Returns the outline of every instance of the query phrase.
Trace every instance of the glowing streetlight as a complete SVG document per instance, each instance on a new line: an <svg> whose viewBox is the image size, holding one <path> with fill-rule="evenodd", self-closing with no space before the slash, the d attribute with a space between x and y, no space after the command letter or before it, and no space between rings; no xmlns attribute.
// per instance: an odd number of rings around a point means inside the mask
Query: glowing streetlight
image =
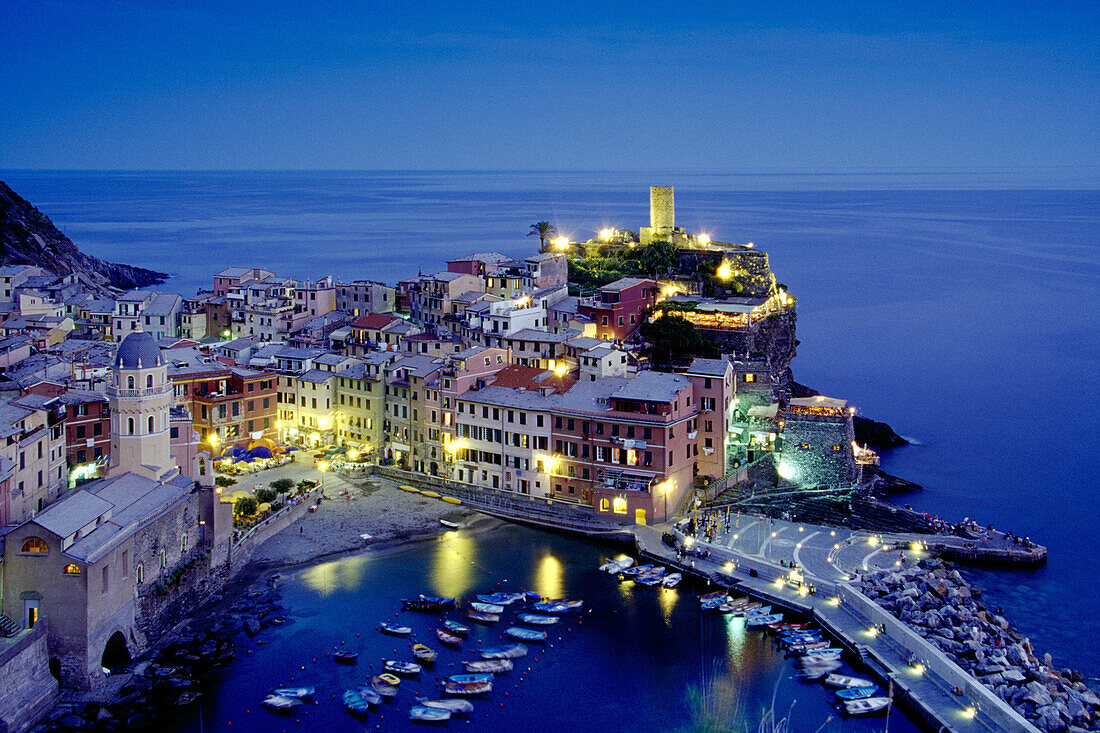
<svg viewBox="0 0 1100 733"><path fill-rule="evenodd" d="M706 245L710 243L711 239L709 235L705 233L700 233L696 238L696 240L699 244Z"/></svg>
<svg viewBox="0 0 1100 733"><path fill-rule="evenodd" d="M212 447L216 448L220 441L220 437L217 432L210 432L207 437L207 441Z"/></svg>
<svg viewBox="0 0 1100 733"><path fill-rule="evenodd" d="M569 368L567 364L563 363L558 363L554 369L554 373L559 377L563 377L569 372Z"/></svg>
<svg viewBox="0 0 1100 733"><path fill-rule="evenodd" d="M727 261L723 261L716 270L716 275L719 280L729 280L733 274L733 269Z"/></svg>
<svg viewBox="0 0 1100 733"><path fill-rule="evenodd" d="M553 245L560 250L564 250L568 248L570 243L569 238L564 236L558 236L553 241Z"/></svg>
<svg viewBox="0 0 1100 733"><path fill-rule="evenodd" d="M604 242L610 242L614 234L613 230L609 228L605 228L600 230L599 235L599 239Z"/></svg>

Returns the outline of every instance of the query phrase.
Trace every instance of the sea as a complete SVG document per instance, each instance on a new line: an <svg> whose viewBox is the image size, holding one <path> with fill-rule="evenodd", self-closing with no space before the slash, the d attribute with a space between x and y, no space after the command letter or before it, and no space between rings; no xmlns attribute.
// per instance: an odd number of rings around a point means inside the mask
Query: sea
<svg viewBox="0 0 1100 733"><path fill-rule="evenodd" d="M866 416L887 422L911 443L882 454L883 469L924 486L893 500L953 521L969 518L1023 535L1049 547L1049 562L1038 568L965 569L966 575L984 589L984 604L1004 612L1054 663L1100 679L1100 593L1096 592L1100 342L1095 323L1100 304L1100 173L1089 171L777 172L706 174L681 171L207 172L2 171L0 177L40 209L86 253L171 274L162 288L187 293L212 286L213 273L228 265L261 266L295 278L375 279L388 282L442 269L448 257L489 250L524 257L539 244L526 234L533 222L547 220L576 241L607 227L635 229L648 223L648 186L675 185L677 225L720 241L750 242L769 254L773 271L799 300L797 379L826 394L846 399ZM496 694L479 730L515 730L532 715L552 723L595 723L608 730L663 731L689 729L698 691L736 686L749 721L774 700L778 713L795 704L792 731L815 731L828 714L823 691L792 679L793 668L756 635L698 614L688 590L654 593L623 589L591 571L608 548L553 533L511 526L486 536L453 538L383 558L356 555L292 572L282 585L293 622L235 666L220 691L204 703L205 724L264 729L257 693L305 665L295 679L336 684L336 668L305 660L360 633L365 657L383 652L373 628L401 596L419 592L462 593L500 583L558 590L587 599L594 613L546 650L500 706ZM342 725L344 712L328 699L306 712L313 724ZM911 730L910 724L895 715L889 730ZM381 729L401 729L391 717Z"/></svg>

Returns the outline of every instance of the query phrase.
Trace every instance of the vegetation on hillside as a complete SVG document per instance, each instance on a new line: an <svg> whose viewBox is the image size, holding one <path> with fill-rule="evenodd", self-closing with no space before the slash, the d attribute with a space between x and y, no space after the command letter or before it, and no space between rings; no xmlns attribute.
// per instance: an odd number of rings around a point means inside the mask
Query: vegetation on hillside
<svg viewBox="0 0 1100 733"><path fill-rule="evenodd" d="M716 358L720 355L720 350L714 341L702 335L696 327L681 316L674 314L666 314L652 321L646 321L640 327L639 332L641 336L650 346L648 355L655 369L670 369L677 365L689 363L693 357Z"/></svg>
<svg viewBox="0 0 1100 733"><path fill-rule="evenodd" d="M581 292L587 292L625 277L664 277L674 271L677 261L677 248L668 241L656 241L650 244L628 247L601 245L582 245L578 252L569 256L569 281Z"/></svg>

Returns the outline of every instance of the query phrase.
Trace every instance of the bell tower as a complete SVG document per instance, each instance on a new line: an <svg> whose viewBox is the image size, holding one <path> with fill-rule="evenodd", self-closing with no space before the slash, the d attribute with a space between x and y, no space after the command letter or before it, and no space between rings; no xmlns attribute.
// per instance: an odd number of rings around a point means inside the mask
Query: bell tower
<svg viewBox="0 0 1100 733"><path fill-rule="evenodd" d="M170 455L169 409L172 402L172 388L167 376L167 362L152 336L142 331L135 331L125 337L118 349L111 373L107 394L110 408L111 452L108 476L132 472L163 482L179 472Z"/></svg>

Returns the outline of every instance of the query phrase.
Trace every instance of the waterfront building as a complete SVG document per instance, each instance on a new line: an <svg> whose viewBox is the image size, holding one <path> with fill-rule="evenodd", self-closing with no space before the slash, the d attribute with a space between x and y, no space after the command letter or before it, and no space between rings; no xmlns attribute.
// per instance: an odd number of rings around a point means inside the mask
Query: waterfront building
<svg viewBox="0 0 1100 733"><path fill-rule="evenodd" d="M325 314L336 309L336 288L331 276L327 276L317 281L308 280L297 284L294 289L294 299L295 313L305 316L304 320L308 320Z"/></svg>
<svg viewBox="0 0 1100 733"><path fill-rule="evenodd" d="M337 279L336 286L336 309L350 314L356 317L369 313L390 313L396 309L396 288L383 283L366 280L356 280L348 284Z"/></svg>
<svg viewBox="0 0 1100 733"><path fill-rule="evenodd" d="M384 447L383 424L385 419L384 366L399 357L394 352L375 352L363 356L356 364L338 373L335 386L336 408L333 415L338 442L368 452L376 452Z"/></svg>
<svg viewBox="0 0 1100 733"><path fill-rule="evenodd" d="M469 389L456 400L455 437L446 448L453 461L452 478L487 488L500 489L524 494L547 495L550 489L549 470L552 462L550 450L551 403L541 391L514 386L491 385L478 389ZM551 374L534 368L513 366L509 382L514 383L519 374L516 370L526 370L525 380L535 385L536 375Z"/></svg>
<svg viewBox="0 0 1100 733"><path fill-rule="evenodd" d="M273 272L257 268L229 267L217 273L214 277L214 296L225 296L232 289L244 282L250 280L261 280L273 276Z"/></svg>
<svg viewBox="0 0 1100 733"><path fill-rule="evenodd" d="M416 356L400 358L383 367L385 392L384 397L385 404L383 426L384 435L387 445L385 457L400 465L411 465L411 460L424 460L430 456L430 446L413 454L414 433L423 440L422 419L426 385L433 381L445 365L445 360L429 357Z"/></svg>
<svg viewBox="0 0 1100 733"><path fill-rule="evenodd" d="M655 303L659 290L656 280L628 277L600 287L596 295L590 298L582 298L578 304L578 315L583 316L595 324L595 337L602 339L610 339L625 341L632 336L644 320L647 309Z"/></svg>
<svg viewBox="0 0 1100 733"><path fill-rule="evenodd" d="M456 311L452 300L462 294L472 292L486 292L486 283L483 277L473 274L444 271L431 275L423 275L410 283L408 290L410 315L413 321L422 325L441 325L455 315Z"/></svg>
<svg viewBox="0 0 1100 733"><path fill-rule="evenodd" d="M697 421L699 454L697 464L697 474L713 478L724 478L734 467L729 459L727 446L730 441L729 427L732 423L732 416L736 391L735 374L732 364L727 359L706 359L696 358L684 373L693 381L695 398L698 402L699 416Z"/></svg>

